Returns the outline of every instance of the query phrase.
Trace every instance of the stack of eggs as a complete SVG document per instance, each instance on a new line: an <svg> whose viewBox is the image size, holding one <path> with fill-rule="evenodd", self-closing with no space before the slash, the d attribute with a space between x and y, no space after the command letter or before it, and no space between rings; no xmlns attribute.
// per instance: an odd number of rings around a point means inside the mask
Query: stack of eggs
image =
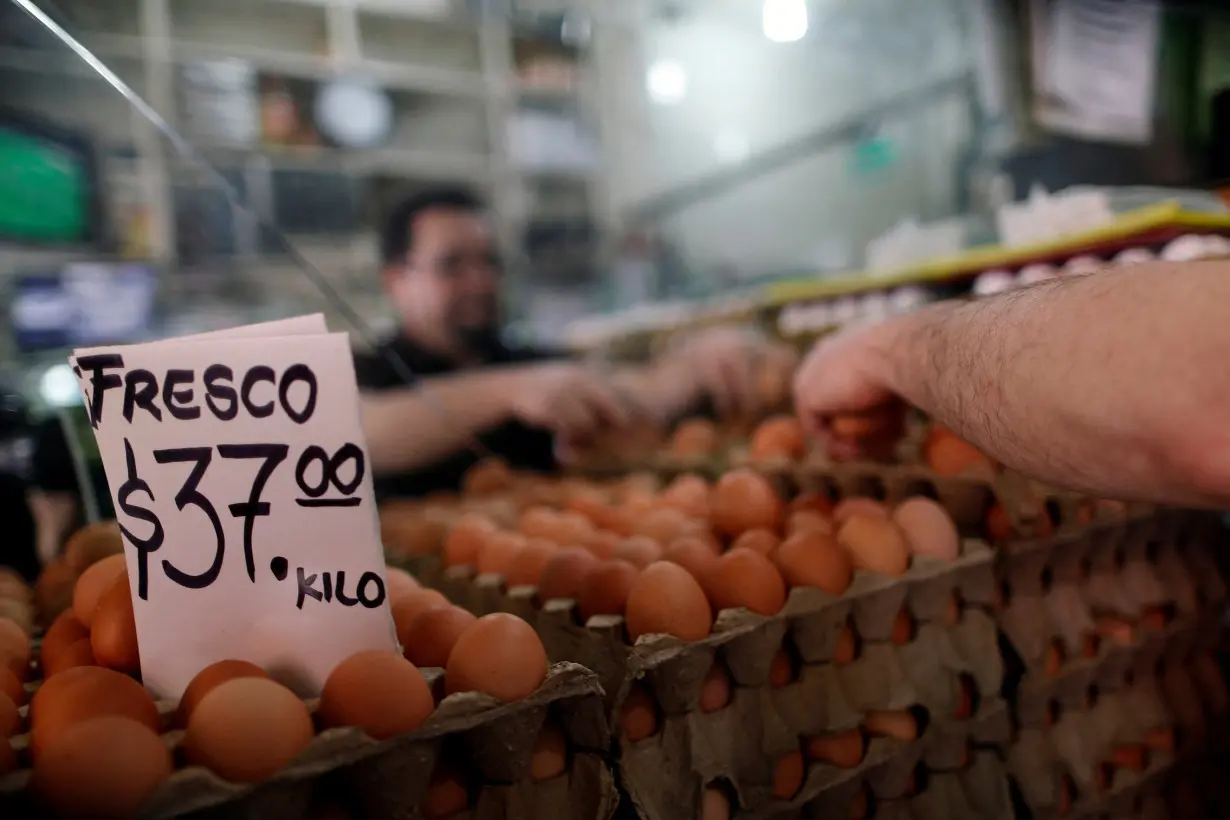
<svg viewBox="0 0 1230 820"><path fill-rule="evenodd" d="M556 660L574 660L602 671L614 722L628 750L655 744L664 727L660 704L626 664L629 651L640 649L664 659L663 640L680 649L690 662L706 665L695 710L720 718L740 689L816 687L820 667L878 668L895 649L912 645L922 625L902 600L917 579L941 576L965 556L955 521L943 506L927 496L905 496L890 504L866 496L834 500L819 491L783 497L769 477L750 469L733 469L712 482L694 473L682 473L660 488L646 481L558 482L555 503L549 503L536 478L517 476L487 498L458 498L452 521L428 538L413 520L427 511L404 507L385 510L386 547L419 565L422 576L478 610L494 606L519 609L526 589L539 609L536 622ZM787 803L815 796L814 766L852 768L875 763L867 754L884 738L906 745L922 736L928 717L888 698L834 730L812 729L792 750L768 751L774 764L770 799ZM799 651L781 636L796 619L831 610L849 614L850 601L893 586L900 590L880 634L859 634L853 622L843 626L831 648ZM994 633L984 613L977 628L951 583L942 581L927 628L968 630L968 643L983 660L995 658ZM764 683L713 660L714 649L729 642L733 624L769 647ZM969 720L980 697L968 674L946 670L937 673L955 689L940 699L951 712L936 715L939 722ZM706 819L731 810L731 796L718 784L702 796ZM499 578L503 604L485 596L483 579ZM774 419L764 429L797 432L795 420ZM624 646L604 656L607 636ZM877 642L871 656L862 658L863 640ZM762 439L757 452L790 452L765 446ZM989 571L989 553L974 558ZM772 637L756 630L773 623ZM516 512L498 506L497 500L509 501ZM992 672L989 696L999 690ZM565 625L553 613L570 612ZM444 571L429 569L432 561L443 563ZM948 639L927 631L927 641ZM586 632L578 635L573 613ZM679 783L662 786L674 794Z"/></svg>
<svg viewBox="0 0 1230 820"><path fill-rule="evenodd" d="M376 742L418 730L437 708L432 688L418 666L397 653L361 651L341 662L328 677L318 702L308 702L257 665L237 659L219 661L199 671L177 702L159 702L139 683L140 663L127 572L114 523L92 527L73 543L90 542L93 561L83 568L71 589L71 604L52 621L35 653L29 636L35 593L12 574L0 575L0 603L5 603L0 632L0 779L29 767L20 784L43 812L59 817L133 817L179 769L202 767L229 784L247 784L265 781L308 753L322 730L355 726ZM400 569L388 568L388 585L405 651L423 666L443 666L443 694L482 693L497 703L517 702L534 694L549 674L545 651L535 631L516 616L497 614L477 619L424 589ZM442 771L439 785L426 791L424 817L446 817L469 808L469 796L450 787L462 779ZM545 730L540 742L547 751L563 744L559 731ZM69 549L69 555L85 564L81 548ZM540 760L535 775L548 776ZM562 764L562 755L547 756Z"/></svg>
<svg viewBox="0 0 1230 820"><path fill-rule="evenodd" d="M869 498L849 498L835 505L827 496L810 492L784 502L768 478L749 469L727 471L714 485L696 474L682 474L656 493L627 492L611 501L598 492L576 495L560 509L538 505L526 507L511 528L474 511L460 515L442 543L442 560L447 567L471 567L476 574L501 575L509 586L535 586L540 600L574 599L582 616L626 615L629 637L635 641L641 634L667 634L693 641L710 633L714 611L742 607L762 615L775 615L784 605L790 586L812 587L836 596L848 589L856 568L898 577L906 572L915 554L954 561L961 549L956 527L944 508L929 498L915 496L891 507ZM446 660L434 647L466 623L466 613L443 608L436 613L440 634L429 634L417 611L422 602L440 594L425 590L393 604L408 654L434 653L422 660Z"/></svg>

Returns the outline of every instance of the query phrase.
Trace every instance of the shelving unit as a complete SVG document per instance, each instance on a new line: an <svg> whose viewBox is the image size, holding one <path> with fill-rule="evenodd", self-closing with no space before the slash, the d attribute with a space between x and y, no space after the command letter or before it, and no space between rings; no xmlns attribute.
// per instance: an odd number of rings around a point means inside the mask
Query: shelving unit
<svg viewBox="0 0 1230 820"><path fill-rule="evenodd" d="M526 165L509 138L528 110L566 112L595 121L596 102L583 99L594 87L585 49L550 45L515 13L474 15L464 0L76 0L47 0L43 5L203 152L258 212L304 240L304 253L360 301L377 287L375 224L397 192L444 180L471 184L492 202L500 236L514 262L522 255L527 228L544 220L594 225L600 186L595 139L587 163L560 166ZM241 210L230 206L218 188L182 157L78 58L44 33L17 43L0 38L0 101L92 132L98 141L108 188L136 192L149 221L149 256L171 268L224 270L247 281L250 297L284 299L293 267ZM391 102L392 124L382 144L362 149L335 147L316 133L310 100L321 85L337 78L361 78L377 85ZM262 130L262 86L275 83L295 102L303 145L275 145ZM245 90L231 99L203 98L185 76L210 77L209 66L221 66ZM526 71L527 55L547 53L572 61L576 82L543 84L544 72ZM303 195L287 197L287 189L303 192L316 185L318 195L308 205L315 213L285 219L288 206L303 204ZM66 83L75 89L70 98L56 99ZM229 124L233 132L219 137L220 126ZM27 94L11 90L23 86L39 89ZM193 86L199 96L185 99Z"/></svg>

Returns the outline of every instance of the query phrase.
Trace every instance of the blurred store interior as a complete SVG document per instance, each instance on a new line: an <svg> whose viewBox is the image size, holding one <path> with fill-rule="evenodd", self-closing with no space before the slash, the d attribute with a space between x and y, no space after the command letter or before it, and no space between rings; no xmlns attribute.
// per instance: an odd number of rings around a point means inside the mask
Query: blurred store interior
<svg viewBox="0 0 1230 820"><path fill-rule="evenodd" d="M1230 10L1217 2L1097 4L1093 16L1062 0L232 0L5 0L0 3L0 277L9 307L0 344L7 379L39 406L75 400L75 386L63 370L64 352L75 344L162 337L324 309L335 329L351 329L302 268L306 259L377 333L391 321L380 287L376 228L399 196L440 183L469 185L491 204L504 254L508 333L515 337L615 351L636 334L668 332L694 321L734 315L812 332L972 288L978 276L965 250L1063 241L1065 234L1111 228L1122 215L1146 219L1158 206L1206 216L1227 210L1217 186L1230 178ZM170 140L88 60L52 34L29 6L61 26L174 131ZM790 293L828 297L801 313ZM1034 213L1030 226L1012 228L1011 213ZM1081 218L1054 218L1064 203Z"/></svg>

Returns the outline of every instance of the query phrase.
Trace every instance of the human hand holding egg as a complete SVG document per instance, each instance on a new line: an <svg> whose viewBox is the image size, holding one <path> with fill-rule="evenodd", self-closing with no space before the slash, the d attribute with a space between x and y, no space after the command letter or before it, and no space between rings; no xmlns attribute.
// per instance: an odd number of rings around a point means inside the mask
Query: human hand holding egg
<svg viewBox="0 0 1230 820"><path fill-rule="evenodd" d="M886 434L899 430L904 411L890 384L885 345L891 344L894 332L901 320L890 322L849 329L817 343L796 372L794 382L794 397L797 416L807 432L819 439L825 450L835 459L848 459L871 453L880 448Z"/></svg>

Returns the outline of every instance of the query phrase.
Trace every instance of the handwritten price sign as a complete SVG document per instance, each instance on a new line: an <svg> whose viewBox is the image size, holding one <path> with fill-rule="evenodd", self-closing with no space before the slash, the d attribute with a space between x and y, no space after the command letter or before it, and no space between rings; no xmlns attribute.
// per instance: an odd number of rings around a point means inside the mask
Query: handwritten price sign
<svg viewBox="0 0 1230 820"><path fill-rule="evenodd" d="M144 682L157 696L178 697L198 670L217 660L241 657L262 666L307 694L317 693L335 664L358 650L396 648L368 461L360 426L357 391L347 336L325 332L322 317L317 316L158 343L74 351L73 361L113 495L131 579Z"/></svg>

